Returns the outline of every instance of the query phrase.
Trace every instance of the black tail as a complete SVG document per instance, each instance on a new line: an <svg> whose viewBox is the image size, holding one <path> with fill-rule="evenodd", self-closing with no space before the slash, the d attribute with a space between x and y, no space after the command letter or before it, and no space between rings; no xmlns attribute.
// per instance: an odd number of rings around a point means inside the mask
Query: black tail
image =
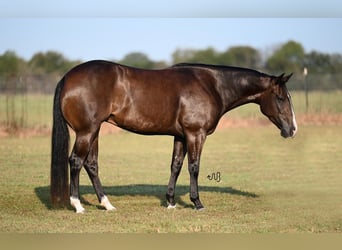
<svg viewBox="0 0 342 250"><path fill-rule="evenodd" d="M69 133L67 125L62 113L61 108L60 95L64 85L64 77L57 85L55 92L54 98L53 109L53 117L52 140L51 163L50 188L51 200L53 207L63 207L67 206L69 199L69 184L68 165L69 143Z"/></svg>

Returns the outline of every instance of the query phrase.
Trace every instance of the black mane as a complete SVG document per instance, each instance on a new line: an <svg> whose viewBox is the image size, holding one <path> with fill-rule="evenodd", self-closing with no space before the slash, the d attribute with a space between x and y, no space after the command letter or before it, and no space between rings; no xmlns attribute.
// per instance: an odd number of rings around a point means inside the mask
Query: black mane
<svg viewBox="0 0 342 250"><path fill-rule="evenodd" d="M197 67L210 69L217 70L224 70L224 71L228 70L232 72L243 73L247 73L259 76L266 76L271 77L270 75L263 73L253 69L240 67L224 65L218 65L212 64L214 65L209 64L195 63L180 63L173 65L172 68L177 67Z"/></svg>

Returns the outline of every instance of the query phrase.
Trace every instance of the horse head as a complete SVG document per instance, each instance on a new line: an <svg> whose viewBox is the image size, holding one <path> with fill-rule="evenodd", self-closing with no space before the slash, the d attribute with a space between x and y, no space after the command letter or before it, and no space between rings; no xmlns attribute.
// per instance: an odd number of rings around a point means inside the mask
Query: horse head
<svg viewBox="0 0 342 250"><path fill-rule="evenodd" d="M297 131L297 125L296 121L293 107L290 95L286 86L286 82L291 78L292 74L287 75L283 74L282 75L268 78L268 81L270 81L269 88L261 95L259 100L260 108L261 112L271 120L281 131L281 135L285 138L294 137Z"/></svg>

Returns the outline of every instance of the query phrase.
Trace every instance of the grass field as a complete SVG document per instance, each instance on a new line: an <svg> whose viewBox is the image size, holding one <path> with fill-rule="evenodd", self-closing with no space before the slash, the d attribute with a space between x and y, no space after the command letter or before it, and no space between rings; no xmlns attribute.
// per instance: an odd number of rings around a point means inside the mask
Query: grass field
<svg viewBox="0 0 342 250"><path fill-rule="evenodd" d="M200 212L195 212L189 198L189 176L185 165L176 188L177 209L167 211L164 196L168 179L172 145L172 137L145 137L123 132L100 136L100 175L109 198L118 209L114 212L103 211L98 205L92 186L84 170L81 177L81 194L87 213L83 215L76 215L72 209L52 210L49 201L50 143L49 131L51 127L52 96L36 95L9 97L0 95L0 170L2 178L0 189L0 232L182 232L342 232L342 174L341 170L342 156L340 152L342 147L341 115L342 111L342 92L311 92L309 96L309 111L306 115L305 96L303 92L293 92L292 97L298 118L309 116L319 116L319 126L309 122L299 123L299 131L296 138L287 140L280 138L278 130L263 118L256 105L246 105L228 113L228 120L238 121L238 126L222 127L213 135L208 137L203 153L199 181L201 198L207 210ZM21 122L28 131L24 136L18 136L22 131L5 131L8 118ZM209 180L206 176L217 172L221 174L221 181ZM254 119L264 119L263 125L253 127L249 122ZM247 121L247 125L240 121Z"/></svg>
<svg viewBox="0 0 342 250"><path fill-rule="evenodd" d="M263 126L255 128L241 128L221 129L208 138L204 148L199 180L201 198L207 210L199 212L195 211L189 199L187 166L183 167L176 190L177 208L173 210L166 210L164 196L169 176L169 169L172 146L172 137L144 137L125 132L100 136L100 175L109 198L118 210L114 212L106 212L99 207L93 190L84 170L81 177L81 194L87 213L78 216L72 209L51 210L49 199L50 136L36 136L25 139L14 137L5 137L0 139L0 170L2 178L0 188L0 232L231 232L238 233L263 232L342 232L342 173L341 169L342 157L342 131L340 126L300 126L297 138L285 140L279 136L279 131L273 126ZM221 182L206 179L207 174L221 172Z"/></svg>

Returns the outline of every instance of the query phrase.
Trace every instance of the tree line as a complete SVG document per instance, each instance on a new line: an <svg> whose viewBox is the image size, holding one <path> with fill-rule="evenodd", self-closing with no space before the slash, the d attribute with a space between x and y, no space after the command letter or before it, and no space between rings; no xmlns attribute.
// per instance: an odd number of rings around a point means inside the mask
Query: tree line
<svg viewBox="0 0 342 250"><path fill-rule="evenodd" d="M119 63L135 67L150 69L162 68L181 62L213 64L228 65L251 68L270 74L275 75L285 72L295 74L288 88L301 90L303 87L303 69L307 68L310 89L331 90L338 89L342 90L342 54L329 54L317 51L306 52L303 46L299 43L295 41L288 41L266 53L250 46L238 46L230 47L226 50L221 52L212 47L201 49L176 49L172 54L172 62L151 60L148 55L140 52L133 52L126 55L120 60L112 60ZM0 91L22 91L52 93L56 84L61 77L70 69L82 61L77 60L70 60L60 53L55 51L39 52L33 55L31 59L25 60L19 56L13 51L7 51L0 56Z"/></svg>

